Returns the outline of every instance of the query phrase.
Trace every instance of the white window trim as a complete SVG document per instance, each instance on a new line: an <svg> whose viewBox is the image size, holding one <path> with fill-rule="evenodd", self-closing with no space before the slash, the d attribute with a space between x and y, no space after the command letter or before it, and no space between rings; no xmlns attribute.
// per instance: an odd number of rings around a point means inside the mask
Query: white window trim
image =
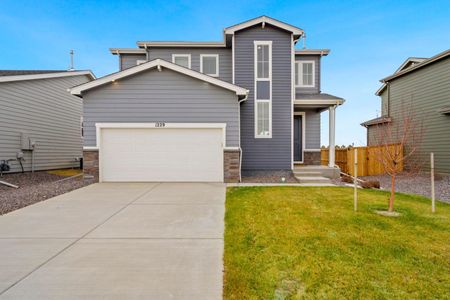
<svg viewBox="0 0 450 300"><path fill-rule="evenodd" d="M176 64L175 61L176 58L179 57L187 57L188 59L188 68L191 69L191 54L172 54L172 63Z"/></svg>
<svg viewBox="0 0 450 300"><path fill-rule="evenodd" d="M295 86L298 87L315 87L315 61L313 60L304 60L300 61L296 61L295 63L300 66L298 68L299 74L295 74L294 80L295 82ZM300 74L301 76L303 73L303 64L305 63L312 63L312 84L310 85L306 85L302 84L302 80L300 80ZM299 79L299 81L298 83L296 79Z"/></svg>
<svg viewBox="0 0 450 300"><path fill-rule="evenodd" d="M219 54L200 54L200 72L210 76L217 77L219 76ZM203 58L205 57L212 57L216 58L216 73L214 74L208 74L203 72Z"/></svg>
<svg viewBox="0 0 450 300"><path fill-rule="evenodd" d="M254 74L255 80L262 81L271 81L272 79L272 41L254 41ZM269 47L269 74L268 78L257 78L257 46L260 45L268 45Z"/></svg>
<svg viewBox="0 0 450 300"><path fill-rule="evenodd" d="M255 138L272 138L272 41L254 41L254 101L254 130ZM257 78L257 45L269 45L269 78ZM260 102L269 102L269 135L259 135L257 129L258 119L258 115L257 104ZM269 99L258 99L257 92L257 81L270 81L270 90Z"/></svg>
<svg viewBox="0 0 450 300"><path fill-rule="evenodd" d="M147 60L136 60L136 65L140 65L147 62Z"/></svg>

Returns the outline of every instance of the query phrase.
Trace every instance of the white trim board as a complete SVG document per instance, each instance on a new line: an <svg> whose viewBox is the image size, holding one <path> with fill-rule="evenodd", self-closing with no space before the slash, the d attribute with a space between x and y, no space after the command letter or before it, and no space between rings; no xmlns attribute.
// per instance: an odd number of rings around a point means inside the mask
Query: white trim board
<svg viewBox="0 0 450 300"><path fill-rule="evenodd" d="M219 75L219 54L200 54L200 72L205 74L209 76L216 77L220 76ZM204 73L203 68L203 58L206 57L214 57L216 60L216 73L214 74L210 74Z"/></svg>
<svg viewBox="0 0 450 300"><path fill-rule="evenodd" d="M128 54L146 54L146 50L141 48L110 48L109 50L113 55Z"/></svg>
<svg viewBox="0 0 450 300"><path fill-rule="evenodd" d="M294 62L296 63L294 64L299 65L297 69L299 72L299 74L295 74L295 79L298 79L299 82L295 82L295 87L300 88L311 87L315 87L315 70L316 66L315 61L311 60L299 60ZM311 63L312 65L312 84L310 85L305 85L302 83L303 69L303 64L307 64L305 63Z"/></svg>
<svg viewBox="0 0 450 300"><path fill-rule="evenodd" d="M109 128L146 129L164 130L167 129L199 129L218 128L223 129L223 147L227 146L226 145L226 123L177 123L152 122L148 123L96 123L96 141L97 145L96 148L100 149L99 140L100 134L101 129Z"/></svg>
<svg viewBox="0 0 450 300"><path fill-rule="evenodd" d="M272 54L272 41L254 41L254 138L258 139L263 138L272 138L272 59L273 61ZM258 71L257 66L257 45L267 45L269 50L269 71L268 78L257 78ZM257 107L258 103L269 103L269 135L258 135L258 125L257 127L258 121L258 112ZM257 86L257 81L268 81L270 90L269 99L258 99Z"/></svg>
<svg viewBox="0 0 450 300"><path fill-rule="evenodd" d="M111 74L90 82L69 89L71 94L81 96L83 92L104 84L108 84L115 81L135 74L147 70L155 68L162 70L163 67L186 75L235 92L237 96L242 96L244 100L250 92L246 89L224 81L178 65L166 61L161 59L156 59L151 61L132 67L116 73Z"/></svg>
<svg viewBox="0 0 450 300"><path fill-rule="evenodd" d="M223 42L199 42L177 41L159 41L161 42L153 41L138 41L136 44L140 47L145 47L143 48L152 47L206 47L215 47L219 48L226 47L225 43Z"/></svg>
<svg viewBox="0 0 450 300"><path fill-rule="evenodd" d="M341 105L346 101L343 99L330 100L316 99L309 99L307 100L298 99L294 100L294 102L295 105L316 105L314 104L321 105Z"/></svg>
<svg viewBox="0 0 450 300"><path fill-rule="evenodd" d="M89 70L85 71L72 71L60 72L50 73L36 74L20 75L4 76L0 76L0 82L7 82L20 81L31 80L46 79L57 78L75 76L87 75L88 76L93 80L97 79L96 78L94 74L90 71Z"/></svg>
<svg viewBox="0 0 450 300"><path fill-rule="evenodd" d="M187 57L188 59L188 68L191 69L191 54L172 54L172 63L176 65L175 60L177 57Z"/></svg>
<svg viewBox="0 0 450 300"><path fill-rule="evenodd" d="M253 26L258 24L262 24L263 29L266 23L276 27L283 29L290 32L295 36L299 36L303 35L304 31L300 28L293 26L277 20L266 16L262 16L257 18L256 18L228 27L224 29L224 34L233 34L237 31Z"/></svg>

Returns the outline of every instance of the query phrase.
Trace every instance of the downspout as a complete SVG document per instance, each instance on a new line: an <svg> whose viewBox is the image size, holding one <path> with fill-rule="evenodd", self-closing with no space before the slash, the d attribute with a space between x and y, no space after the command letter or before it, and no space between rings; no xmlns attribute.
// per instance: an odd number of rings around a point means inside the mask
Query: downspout
<svg viewBox="0 0 450 300"><path fill-rule="evenodd" d="M390 116L390 82L385 83L387 84L387 114L389 118Z"/></svg>
<svg viewBox="0 0 450 300"><path fill-rule="evenodd" d="M243 152L241 146L241 141L239 140L239 176L239 182L242 182L242 171L241 173L242 165L242 154ZM240 121L240 104L248 99L248 92L245 97L242 99L238 101L239 115L239 130L241 130ZM240 134L239 135L240 137Z"/></svg>

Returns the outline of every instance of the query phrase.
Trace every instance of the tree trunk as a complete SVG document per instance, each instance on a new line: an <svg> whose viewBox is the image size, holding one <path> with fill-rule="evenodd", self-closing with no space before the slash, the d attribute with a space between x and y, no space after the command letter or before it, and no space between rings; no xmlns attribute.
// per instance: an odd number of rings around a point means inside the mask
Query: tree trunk
<svg viewBox="0 0 450 300"><path fill-rule="evenodd" d="M393 212L394 208L395 192L395 175L392 175L391 178L391 193L389 201L389 207L388 211L391 212Z"/></svg>

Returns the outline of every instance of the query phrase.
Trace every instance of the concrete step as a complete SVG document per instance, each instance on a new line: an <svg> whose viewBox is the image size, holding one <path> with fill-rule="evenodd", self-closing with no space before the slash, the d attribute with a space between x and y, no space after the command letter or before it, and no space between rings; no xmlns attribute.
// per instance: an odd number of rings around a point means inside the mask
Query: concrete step
<svg viewBox="0 0 450 300"><path fill-rule="evenodd" d="M317 184L330 184L332 183L330 179L322 176L300 176L296 176L300 183Z"/></svg>
<svg viewBox="0 0 450 300"><path fill-rule="evenodd" d="M323 176L322 175L322 173L320 172L311 171L307 171L293 170L294 176L311 177Z"/></svg>
<svg viewBox="0 0 450 300"><path fill-rule="evenodd" d="M339 176L339 169L337 168L331 168L327 166L309 165L304 165L300 166L295 166L293 172L296 176L303 176L305 177L315 175L314 177L319 176L325 177L328 178L338 178ZM306 174L305 176L302 174ZM314 173L316 174L311 174Z"/></svg>

